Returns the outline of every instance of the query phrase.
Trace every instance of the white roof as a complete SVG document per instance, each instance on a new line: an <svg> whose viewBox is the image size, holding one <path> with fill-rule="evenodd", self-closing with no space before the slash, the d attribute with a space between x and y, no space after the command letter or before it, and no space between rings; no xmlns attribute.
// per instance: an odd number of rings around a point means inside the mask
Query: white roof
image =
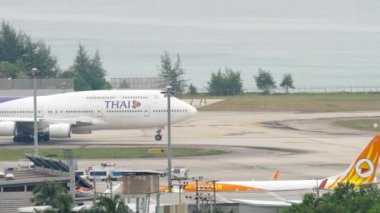
<svg viewBox="0 0 380 213"><path fill-rule="evenodd" d="M292 205L292 203L299 203L296 201L279 201L261 200L255 200L237 199L232 199L235 201L239 203L240 203L257 206L261 206L278 207L287 207Z"/></svg>
<svg viewBox="0 0 380 213"><path fill-rule="evenodd" d="M21 213L33 213L36 211L34 210L42 211L50 209L52 209L52 207L50 206L30 206L28 207L24 207L18 208L18 212Z"/></svg>

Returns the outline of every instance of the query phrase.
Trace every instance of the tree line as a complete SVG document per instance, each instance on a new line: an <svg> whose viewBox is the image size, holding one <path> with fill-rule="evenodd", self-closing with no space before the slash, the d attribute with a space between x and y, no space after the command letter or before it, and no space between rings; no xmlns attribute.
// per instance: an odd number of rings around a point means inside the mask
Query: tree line
<svg viewBox="0 0 380 213"><path fill-rule="evenodd" d="M74 79L74 88L76 91L87 90L111 89L111 84L105 80L107 73L102 64L100 53L98 50L92 56L88 53L83 45L79 44L73 63L69 68L65 69L60 68L57 59L51 52L51 47L41 40L36 42L28 35L22 31L18 31L7 22L3 21L0 30L0 78L29 78L30 72L32 68L36 68L40 71L39 78L70 78ZM178 94L188 93L193 95L198 93L198 89L193 84L187 85L188 80L184 79L185 69L182 67L180 55L178 53L174 61L167 51L160 57L161 62L158 68L159 76L167 80L174 91ZM209 94L221 96L230 95L237 95L242 93L243 84L240 71L233 70L232 68L227 67L212 73L206 88ZM258 75L254 77L257 86L265 94L269 94L276 88L276 84L270 72L260 69ZM286 74L280 86L284 88L288 92L290 88L294 88L293 81L291 74Z"/></svg>
<svg viewBox="0 0 380 213"><path fill-rule="evenodd" d="M31 200L34 205L39 206L51 206L47 210L39 211L35 211L42 213L70 213L75 204L73 198L65 186L58 182L48 182L38 185L33 191L33 197ZM111 197L107 197L101 196L98 201L92 207L88 209L84 209L79 212L84 213L131 213L132 211L125 203L123 197L117 194Z"/></svg>
<svg viewBox="0 0 380 213"><path fill-rule="evenodd" d="M216 72L212 72L210 80L206 89L210 95L223 96L243 94L243 85L240 71L233 70L232 68L226 67L225 69L220 69ZM176 93L182 94L185 92L185 88L188 87L188 94L193 95L198 94L198 89L192 84L188 85L186 84L187 80L184 79L185 70L183 69L181 63L180 56L178 53L175 61L173 63L169 53L165 52L161 57L161 65L159 66L160 76L169 80L169 84ZM254 76L257 88L263 91L264 94L269 95L277 86L270 72L259 68L258 74ZM292 74L285 74L281 83L280 86L284 88L287 94L290 89L295 89Z"/></svg>
<svg viewBox="0 0 380 213"><path fill-rule="evenodd" d="M57 59L51 52L51 47L41 40L36 42L32 40L32 37L21 31L16 31L16 29L7 22L3 21L0 30L0 78L7 78L11 79L20 78L29 78L29 74L32 68L36 68L40 71L39 78L74 78L74 90L87 90L110 89L110 84L105 80L106 70L103 68L99 51L96 51L92 58L80 43L73 63L68 69L64 70L59 67Z"/></svg>
<svg viewBox="0 0 380 213"><path fill-rule="evenodd" d="M318 197L314 194L311 193L305 194L303 200L301 204L294 204L282 212L286 213L323 213L327 212L336 213L376 213L380 212L380 191L374 186L363 186L359 189L355 189L355 184L345 183L347 184L339 184L338 188L335 191L324 194L320 197Z"/></svg>

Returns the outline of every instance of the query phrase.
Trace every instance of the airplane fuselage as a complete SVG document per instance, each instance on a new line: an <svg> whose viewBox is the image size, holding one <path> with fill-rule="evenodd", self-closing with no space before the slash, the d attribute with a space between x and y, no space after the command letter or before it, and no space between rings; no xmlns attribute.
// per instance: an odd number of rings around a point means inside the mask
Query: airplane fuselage
<svg viewBox="0 0 380 213"><path fill-rule="evenodd" d="M67 93L45 96L41 96L37 98L37 114L39 125L39 131L43 131L55 124L70 124L70 131L73 133L88 133L94 130L111 129L122 129L161 128L167 124L167 97L159 91L149 90L110 90L108 91L91 91ZM33 116L33 97L28 97L22 98L8 98L0 104L0 127L2 122L16 122L15 134L26 126L30 126ZM184 121L192 116L196 113L196 109L188 104L172 96L170 100L171 108L171 119L172 123ZM0 129L0 135L8 135L2 134Z"/></svg>

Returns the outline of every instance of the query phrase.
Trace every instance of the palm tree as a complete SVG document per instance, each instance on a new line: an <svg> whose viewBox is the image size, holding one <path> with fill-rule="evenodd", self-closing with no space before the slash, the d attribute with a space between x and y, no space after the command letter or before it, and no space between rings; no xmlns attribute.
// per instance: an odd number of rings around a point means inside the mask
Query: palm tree
<svg viewBox="0 0 380 213"><path fill-rule="evenodd" d="M59 209L59 212L62 213L70 213L74 203L73 197L70 194L66 193L67 194L62 194L58 196L57 197L54 201L52 207L55 208Z"/></svg>
<svg viewBox="0 0 380 213"><path fill-rule="evenodd" d="M96 212L115 213L130 213L131 211L125 204L123 199L120 195L116 195L112 198L106 197L100 197L100 201L95 205L97 206L94 208L99 210Z"/></svg>
<svg viewBox="0 0 380 213"><path fill-rule="evenodd" d="M53 207L51 208L59 209L59 213L69 213L72 207L74 202L72 197L63 186L63 185L57 182L49 182L38 185L33 191L34 198L33 196L32 201L35 205L49 205Z"/></svg>
<svg viewBox="0 0 380 213"><path fill-rule="evenodd" d="M33 194L34 196L31 201L36 205L52 205L53 201L57 198L57 196L63 193L65 193L65 190L61 184L54 182L48 182L39 185L33 190Z"/></svg>

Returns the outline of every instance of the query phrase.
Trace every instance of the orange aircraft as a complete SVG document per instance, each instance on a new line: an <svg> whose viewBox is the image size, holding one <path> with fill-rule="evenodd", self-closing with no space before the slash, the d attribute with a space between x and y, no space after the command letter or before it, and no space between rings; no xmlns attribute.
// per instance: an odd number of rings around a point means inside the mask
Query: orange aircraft
<svg viewBox="0 0 380 213"><path fill-rule="evenodd" d="M339 183L345 183L349 182L353 184L357 187L364 184L370 184L374 182L379 158L380 148L380 135L376 135L371 141L362 151L349 167L343 172L337 175L317 180L275 180L279 177L276 171L272 181L219 181L215 182L215 191L233 192L242 191L261 191L266 190L270 191L291 190L313 189L317 188L331 190L337 187ZM198 181L198 191L203 192L209 192L214 190L214 184L211 182L204 182ZM192 192L196 191L196 181L186 182L181 191L188 192ZM168 191L168 186L160 187L160 191ZM173 192L179 192L179 187L173 188Z"/></svg>

